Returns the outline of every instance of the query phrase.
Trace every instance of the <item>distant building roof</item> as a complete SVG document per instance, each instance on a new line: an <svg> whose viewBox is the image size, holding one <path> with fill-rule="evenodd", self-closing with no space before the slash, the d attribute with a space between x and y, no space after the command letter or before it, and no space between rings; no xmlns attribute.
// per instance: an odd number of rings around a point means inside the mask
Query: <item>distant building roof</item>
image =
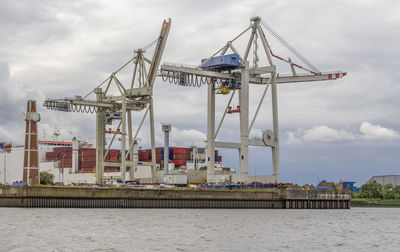
<svg viewBox="0 0 400 252"><path fill-rule="evenodd" d="M367 182L370 182L375 181L378 183L383 185L391 183L393 186L400 185L400 175L382 175L378 176L374 176L370 178Z"/></svg>

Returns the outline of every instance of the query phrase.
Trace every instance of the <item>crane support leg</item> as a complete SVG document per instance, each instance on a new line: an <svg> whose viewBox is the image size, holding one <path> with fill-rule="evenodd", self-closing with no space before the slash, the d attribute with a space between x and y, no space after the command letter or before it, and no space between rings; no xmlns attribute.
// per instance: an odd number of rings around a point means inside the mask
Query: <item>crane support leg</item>
<svg viewBox="0 0 400 252"><path fill-rule="evenodd" d="M154 119L154 113L153 100L151 99L149 106L150 118L151 144L152 152L151 150L152 155L152 159L151 163L152 169L152 181L155 182L157 181L156 161L155 140L155 136Z"/></svg>
<svg viewBox="0 0 400 252"><path fill-rule="evenodd" d="M133 139L132 122L132 115L131 111L128 111L128 133L129 147L128 152L129 152L130 161L134 162L133 155L133 148L129 148L133 145ZM134 168L135 167L131 166L129 168L129 178L130 180L134 180Z"/></svg>
<svg viewBox="0 0 400 252"><path fill-rule="evenodd" d="M241 71L241 88L239 92L240 114L240 140L241 138L240 145L239 155L240 161L240 174L247 175L248 173L248 140L249 132L248 134L249 122L249 61L244 62L244 67Z"/></svg>
<svg viewBox="0 0 400 252"><path fill-rule="evenodd" d="M121 172L122 182L125 183L126 173L126 129L127 110L126 107L126 98L124 95L124 99L122 101L122 120L121 147Z"/></svg>
<svg viewBox="0 0 400 252"><path fill-rule="evenodd" d="M275 176L276 180L276 182L280 182L278 181L279 175L279 135L278 118L278 114L277 95L276 76L276 72L274 72L270 74L272 79L271 84L272 108L273 122L274 144L274 146L272 146L272 150L273 172L273 176Z"/></svg>
<svg viewBox="0 0 400 252"><path fill-rule="evenodd" d="M214 82L212 81L208 85L208 90L207 111L208 109L207 118L207 148L206 152L207 160L207 180L210 181L210 179L214 174L215 176L215 101Z"/></svg>

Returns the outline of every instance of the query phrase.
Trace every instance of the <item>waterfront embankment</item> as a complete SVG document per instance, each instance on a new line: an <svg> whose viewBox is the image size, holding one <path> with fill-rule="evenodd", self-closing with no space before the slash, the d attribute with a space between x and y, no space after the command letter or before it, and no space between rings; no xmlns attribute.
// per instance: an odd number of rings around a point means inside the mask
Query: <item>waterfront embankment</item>
<svg viewBox="0 0 400 252"><path fill-rule="evenodd" d="M34 186L0 186L0 207L45 207L68 208L239 208L266 209L270 208L281 209L350 209L351 194L334 191L302 190L288 190L284 189L268 190L228 190L158 189L142 189L128 188L76 187Z"/></svg>
<svg viewBox="0 0 400 252"><path fill-rule="evenodd" d="M400 199L389 199L369 198L353 198L351 201L351 206L354 207L400 207Z"/></svg>

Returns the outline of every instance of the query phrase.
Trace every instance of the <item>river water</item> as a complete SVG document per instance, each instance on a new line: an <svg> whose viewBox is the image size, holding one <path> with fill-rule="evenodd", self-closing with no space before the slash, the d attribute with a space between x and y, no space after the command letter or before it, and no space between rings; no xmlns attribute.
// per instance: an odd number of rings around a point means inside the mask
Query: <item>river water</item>
<svg viewBox="0 0 400 252"><path fill-rule="evenodd" d="M263 210L221 209L48 209L0 208L0 251L386 251L400 251L400 208L353 208L349 210L281 210L269 209Z"/></svg>

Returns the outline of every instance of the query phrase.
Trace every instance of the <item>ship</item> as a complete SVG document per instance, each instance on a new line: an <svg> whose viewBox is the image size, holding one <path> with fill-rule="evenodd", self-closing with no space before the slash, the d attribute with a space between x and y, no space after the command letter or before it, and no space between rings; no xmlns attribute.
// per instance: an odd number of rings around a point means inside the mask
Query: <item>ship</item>
<svg viewBox="0 0 400 252"><path fill-rule="evenodd" d="M61 185L75 184L79 185L96 183L96 150L91 143L81 140L76 140L79 146L76 158L78 162L73 162L73 141L57 140L38 140L39 158L39 172L44 171L53 174L55 183ZM169 173L175 175L168 184L184 185L191 184L202 184L206 182L206 159L205 148L193 146L191 147L169 147ZM12 143L0 143L0 147L4 150L0 154L0 182L3 184L10 184L23 180L23 175L24 145L12 145ZM130 179L128 171L125 180L128 181L137 180L139 183L150 184L152 176L150 166L141 165L152 160L151 149L139 149L137 155L137 166L134 172L134 177ZM164 147L156 147L156 160L158 175L158 183L165 183L162 173L164 169ZM105 182L114 184L118 183L117 179L112 179L120 177L120 167L110 166L104 167L104 176L110 179ZM116 162L121 160L121 151L116 149L111 149L107 154L105 158L106 161ZM234 169L230 170L222 169L222 156L218 155L218 150L215 154L216 169L223 173L235 173Z"/></svg>

